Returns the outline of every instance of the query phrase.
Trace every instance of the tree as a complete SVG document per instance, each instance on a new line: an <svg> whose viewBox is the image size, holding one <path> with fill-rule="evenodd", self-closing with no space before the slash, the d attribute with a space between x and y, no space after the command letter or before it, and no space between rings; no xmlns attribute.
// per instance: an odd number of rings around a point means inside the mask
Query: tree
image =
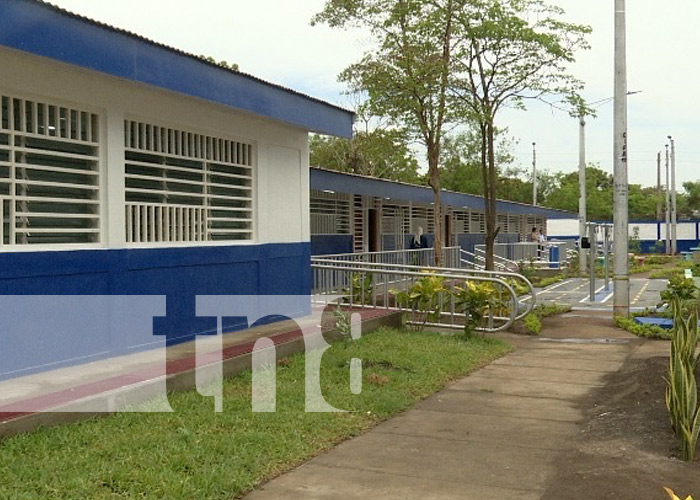
<svg viewBox="0 0 700 500"><path fill-rule="evenodd" d="M466 131L446 138L443 149L443 165L441 169L441 180L445 189L482 196L484 189L480 159L481 149L481 143L478 130L473 127ZM528 174L524 170L509 166L514 160L512 153L513 140L505 135L506 131L497 130L496 135L498 139L496 146L497 197L501 199L525 203L530 203L532 199L532 183L527 178ZM538 177L540 192L544 196L551 191L555 184L556 179L551 175L542 171Z"/></svg>
<svg viewBox="0 0 700 500"><path fill-rule="evenodd" d="M352 139L348 139L317 135L313 135L310 140L310 165L346 172L407 182L415 183L419 181L418 169L419 165L412 152L405 134L398 130L390 130L377 129L369 131L355 133Z"/></svg>
<svg viewBox="0 0 700 500"><path fill-rule="evenodd" d="M450 88L453 71L453 31L455 16L468 0L327 0L322 11L312 18L312 23L326 23L332 27L364 27L369 29L376 43L376 49L365 53L361 60L344 70L338 78L349 85L350 91L366 95L368 108L372 114L387 117L391 122L408 131L425 146L428 166L428 182L434 193L435 256L437 265L441 265L443 241L443 225L441 205L440 160L445 128L461 117L459 108L450 104Z"/></svg>
<svg viewBox="0 0 700 500"><path fill-rule="evenodd" d="M458 34L454 46L454 58L457 68L453 87L457 95L470 111L471 117L478 126L481 142L481 163L486 222L486 265L489 270L494 268L493 248L498 232L496 213L497 171L495 138L496 132L495 121L499 111L508 105L523 108L526 99L543 99L553 95L563 95L573 106L579 106L581 101L576 92L582 87L582 83L567 73L567 65L573 62L575 50L589 48L585 38L590 31L590 27L565 22L559 19L564 11L557 7L547 5L543 0L470 0L456 15L454 31Z"/></svg>
<svg viewBox="0 0 700 500"><path fill-rule="evenodd" d="M614 181L612 174L607 173L597 166L589 165L586 169L586 194L587 220L609 221L613 219L612 206ZM579 180L577 171L566 174L561 173L555 174L557 187L544 199L543 205L553 208L574 212L578 211ZM656 216L656 206L658 199L656 188L646 187L636 184L629 184L629 214L631 219L640 220L654 220Z"/></svg>
<svg viewBox="0 0 700 500"><path fill-rule="evenodd" d="M594 165L589 165L586 169L586 220L611 220L612 216L613 182L613 176ZM551 192L544 200L543 205L553 208L574 212L578 212L579 182L578 171L565 174L561 173L556 174L558 187Z"/></svg>
<svg viewBox="0 0 700 500"><path fill-rule="evenodd" d="M700 181L693 182L693 181L683 182L683 187L685 191L684 200L678 199L677 204L679 207L679 213L681 213L680 207L683 206L683 214L689 216L695 216L700 210Z"/></svg>

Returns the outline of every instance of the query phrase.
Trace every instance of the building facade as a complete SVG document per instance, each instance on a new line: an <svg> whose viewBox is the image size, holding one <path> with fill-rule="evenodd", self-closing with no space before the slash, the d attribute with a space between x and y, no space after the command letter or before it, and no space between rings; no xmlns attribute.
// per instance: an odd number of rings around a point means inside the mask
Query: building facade
<svg viewBox="0 0 700 500"><path fill-rule="evenodd" d="M308 131L344 136L352 135L352 113L304 95L216 65L123 31L74 15L37 0L7 0L0 3L0 197L0 295L155 295L167 297L167 317L155 319L153 337L127 339L109 326L100 340L82 338L85 333L44 342L51 333L22 330L2 333L6 351L0 362L0 376L68 364L147 348L165 337L172 343L189 339L209 329L195 314L196 295L308 295L310 253ZM33 351L31 366L20 360L11 353ZM284 311L291 316L305 313L301 302L298 310ZM242 326L232 319L229 328Z"/></svg>

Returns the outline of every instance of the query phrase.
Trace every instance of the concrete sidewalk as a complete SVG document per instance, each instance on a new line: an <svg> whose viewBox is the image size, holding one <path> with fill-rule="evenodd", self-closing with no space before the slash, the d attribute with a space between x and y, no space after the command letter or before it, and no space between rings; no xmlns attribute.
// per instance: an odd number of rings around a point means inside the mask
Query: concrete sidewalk
<svg viewBox="0 0 700 500"><path fill-rule="evenodd" d="M507 335L501 337L515 345L514 352L420 403L412 409L308 462L297 469L265 484L244 498L251 500L291 498L316 499L353 499L376 498L384 500L468 499L483 500L514 498L521 500L540 499L560 459L573 448L572 441L579 433L585 414L579 403L586 394L604 384L606 375L617 371L644 341L613 328L610 315L600 316L572 314L569 328L551 332L550 338ZM584 339L575 332L587 331Z"/></svg>

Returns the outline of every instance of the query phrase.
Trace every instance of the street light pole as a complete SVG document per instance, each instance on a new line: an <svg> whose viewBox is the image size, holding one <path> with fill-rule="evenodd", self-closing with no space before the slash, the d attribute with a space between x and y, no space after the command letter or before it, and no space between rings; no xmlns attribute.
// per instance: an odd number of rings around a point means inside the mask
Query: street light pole
<svg viewBox="0 0 700 500"><path fill-rule="evenodd" d="M580 272L584 272L586 268L586 258L585 251L582 247L581 243L586 234L586 218L587 214L586 201L586 176L585 165L586 161L585 144L585 117L582 111L579 117L579 266Z"/></svg>
<svg viewBox="0 0 700 500"><path fill-rule="evenodd" d="M532 171L533 193L533 206L537 206L537 182L536 159L536 143L534 142L532 143L533 149L533 156Z"/></svg>
<svg viewBox="0 0 700 500"><path fill-rule="evenodd" d="M666 149L665 164L666 179L665 186L666 187L665 194L665 235L666 245L665 243L666 254L671 254L672 247L671 246L671 231L670 227L671 215L670 217L671 211L670 193L669 184L669 144L664 145Z"/></svg>
<svg viewBox="0 0 700 500"><path fill-rule="evenodd" d="M672 255L677 255L677 214L676 195L675 172L675 141L669 134L668 138L671 145L671 219L671 251Z"/></svg>
<svg viewBox="0 0 700 500"><path fill-rule="evenodd" d="M613 312L615 316L629 316L630 301L629 296L629 275L628 252L629 239L628 220L628 176L627 119L627 79L626 56L626 33L625 0L615 0L615 81L614 104L614 215L614 258L613 281L614 285Z"/></svg>
<svg viewBox="0 0 700 500"><path fill-rule="evenodd" d="M656 220L659 221L661 220L662 206L661 193L662 195L661 184L661 152L657 152L657 196L658 198L657 203Z"/></svg>

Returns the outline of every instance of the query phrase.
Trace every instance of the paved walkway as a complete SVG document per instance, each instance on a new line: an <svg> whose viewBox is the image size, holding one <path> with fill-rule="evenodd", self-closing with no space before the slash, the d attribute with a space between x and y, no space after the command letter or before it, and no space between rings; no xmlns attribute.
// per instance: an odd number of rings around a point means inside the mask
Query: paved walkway
<svg viewBox="0 0 700 500"><path fill-rule="evenodd" d="M610 314L572 313L560 324L567 325L545 332L543 337L502 336L516 346L514 352L420 403L409 411L273 480L244 498L251 500L292 498L315 499L356 499L375 498L385 500L467 499L484 500L511 498L522 500L540 499L561 458L571 451L586 412L579 404L586 394L605 383L605 376L616 371L645 342L613 328Z"/></svg>

